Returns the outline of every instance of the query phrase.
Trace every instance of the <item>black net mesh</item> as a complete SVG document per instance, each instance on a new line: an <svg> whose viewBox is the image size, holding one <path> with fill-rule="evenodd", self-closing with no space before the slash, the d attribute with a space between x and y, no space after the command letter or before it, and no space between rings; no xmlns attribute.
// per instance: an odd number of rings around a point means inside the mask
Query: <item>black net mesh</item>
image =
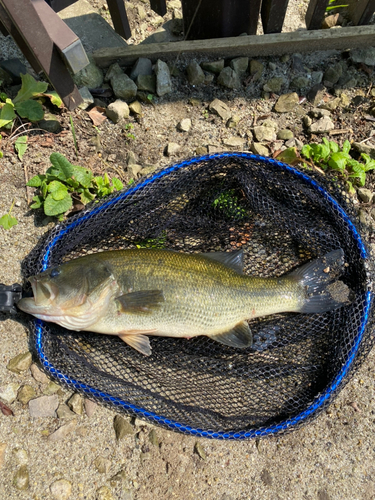
<svg viewBox="0 0 375 500"><path fill-rule="evenodd" d="M212 437L238 439L282 432L308 421L329 404L373 345L373 322L370 314L372 269L363 240L353 223L353 217L340 194L330 195L333 183L326 187L295 169L272 160L242 153L227 153L192 159L170 167L78 215L53 229L24 261L24 275L29 276L72 258L96 251L142 247L168 248L186 252L219 251L242 248L245 253L245 273L264 277L281 275L304 262L342 247L347 265L343 280L354 291L352 304L333 312L309 315L286 313L250 321L250 327L254 336L254 347L240 350L225 346L205 337L190 340L151 337L152 356L143 356L116 337L95 334L70 332L52 324L35 321L32 328L36 351L46 369L73 389L129 414L136 415L176 430Z"/></svg>

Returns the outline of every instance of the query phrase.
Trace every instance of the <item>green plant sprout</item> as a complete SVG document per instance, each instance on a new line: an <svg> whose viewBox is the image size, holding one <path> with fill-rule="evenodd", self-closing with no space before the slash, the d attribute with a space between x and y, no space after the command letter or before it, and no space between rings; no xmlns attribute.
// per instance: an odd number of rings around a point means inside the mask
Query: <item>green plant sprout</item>
<svg viewBox="0 0 375 500"><path fill-rule="evenodd" d="M32 122L36 122L42 120L44 116L44 111L41 103L34 99L42 99L47 96L55 106L62 107L63 105L61 99L55 91L47 91L48 83L37 81L29 74L21 75L22 85L16 97L12 100L3 92L0 93L0 128L10 129L18 116L26 119Z"/></svg>
<svg viewBox="0 0 375 500"><path fill-rule="evenodd" d="M9 211L9 212L1 217L0 220L0 225L6 230L8 230L15 225L19 224L18 223L17 219L11 215L12 210L15 202L14 198Z"/></svg>
<svg viewBox="0 0 375 500"><path fill-rule="evenodd" d="M82 205L85 205L97 198L102 198L110 194L115 191L123 188L122 182L116 178L109 179L108 175L105 172L104 177L98 176L94 177L93 173L88 169L79 166L73 165L62 155L58 153L52 153L50 159L52 166L47 170L45 174L39 174L30 179L26 186L38 188L38 192L33 198L34 203L30 207L36 209L43 208L44 212L47 216L56 216L59 220L63 220L65 215L73 206L73 200L79 200Z"/></svg>
<svg viewBox="0 0 375 500"><path fill-rule="evenodd" d="M212 205L215 209L222 212L226 217L233 218L239 218L241 219L245 217L246 211L240 206L238 198L235 194L235 192L233 189L221 193L213 202Z"/></svg>

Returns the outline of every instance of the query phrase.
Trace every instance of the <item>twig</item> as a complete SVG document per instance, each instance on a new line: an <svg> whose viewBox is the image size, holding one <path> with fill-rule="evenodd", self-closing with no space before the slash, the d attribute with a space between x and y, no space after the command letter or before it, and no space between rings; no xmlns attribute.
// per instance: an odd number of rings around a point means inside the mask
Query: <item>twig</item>
<svg viewBox="0 0 375 500"><path fill-rule="evenodd" d="M27 204L30 205L31 201L31 197L30 188L31 187L27 186L28 180L29 182L28 175L27 167L25 163L26 162L23 162L24 174L25 179L25 183L27 199Z"/></svg>

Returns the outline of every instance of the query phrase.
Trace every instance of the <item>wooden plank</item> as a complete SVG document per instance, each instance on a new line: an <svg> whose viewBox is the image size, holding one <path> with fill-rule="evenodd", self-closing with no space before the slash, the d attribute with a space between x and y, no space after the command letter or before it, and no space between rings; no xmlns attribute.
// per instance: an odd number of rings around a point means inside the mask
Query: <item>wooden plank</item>
<svg viewBox="0 0 375 500"><path fill-rule="evenodd" d="M350 18L354 25L364 25L369 23L373 14L375 10L375 0L351 0L349 4L349 8L348 9Z"/></svg>
<svg viewBox="0 0 375 500"><path fill-rule="evenodd" d="M303 31L288 33L247 36L205 40L199 40L129 46L124 48L117 48L101 49L94 52L93 56L97 64L102 67L106 67L115 62L127 65L133 64L140 57L146 57L155 61L159 59L167 60L175 58L182 53L196 56L226 57L230 58L241 56L256 57L301 52L310 52L319 50L336 49L342 50L351 48L375 46L375 26L361 26L327 30Z"/></svg>
<svg viewBox="0 0 375 500"><path fill-rule="evenodd" d="M263 30L265 34L277 33L281 33L282 28L284 21L287 8L288 4L288 0L262 0L261 15L262 20Z"/></svg>
<svg viewBox="0 0 375 500"><path fill-rule="evenodd" d="M255 35L259 16L261 0L181 0L182 7L185 39L190 40L196 40L237 36L243 33L250 35Z"/></svg>
<svg viewBox="0 0 375 500"><path fill-rule="evenodd" d="M322 24L329 1L330 0L310 0L307 11L306 10L305 21L308 30L316 30L321 28Z"/></svg>
<svg viewBox="0 0 375 500"><path fill-rule="evenodd" d="M161 16L163 16L166 14L167 10L166 4L166 0L150 0L150 6L152 10Z"/></svg>

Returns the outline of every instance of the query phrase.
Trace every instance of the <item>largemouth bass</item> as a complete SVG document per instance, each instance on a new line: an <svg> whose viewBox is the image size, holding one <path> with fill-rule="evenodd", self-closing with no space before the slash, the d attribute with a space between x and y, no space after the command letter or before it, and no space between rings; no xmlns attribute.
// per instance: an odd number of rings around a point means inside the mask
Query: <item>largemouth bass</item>
<svg viewBox="0 0 375 500"><path fill-rule="evenodd" d="M319 313L335 309L348 302L349 288L337 279L343 271L344 259L342 250L335 250L280 277L262 278L243 275L243 251L200 254L185 254L170 250L146 249L109 251L80 257L29 278L33 291L33 297L21 299L17 304L20 309L40 319L56 323L70 330L91 332L118 336L129 345L146 355L151 355L151 350L148 335L190 338L203 335L229 346L243 348L252 346L252 335L246 320L282 312Z"/></svg>

